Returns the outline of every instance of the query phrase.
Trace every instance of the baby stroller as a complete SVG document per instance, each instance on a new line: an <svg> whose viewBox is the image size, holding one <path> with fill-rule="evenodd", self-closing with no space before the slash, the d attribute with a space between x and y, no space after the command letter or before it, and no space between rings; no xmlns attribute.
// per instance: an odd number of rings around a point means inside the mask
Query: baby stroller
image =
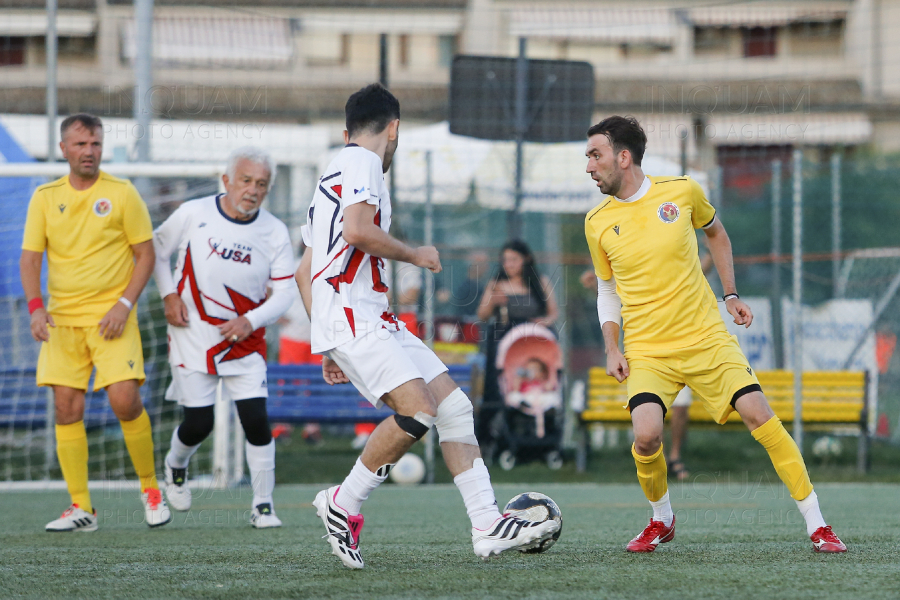
<svg viewBox="0 0 900 600"><path fill-rule="evenodd" d="M497 351L496 364L499 375L499 386L504 398L504 410L498 414L492 426L495 441L490 453L503 470L510 470L518 463L543 458L549 468L556 470L562 467L563 461L561 450L563 411L562 376L562 353L555 335L546 327L532 323L524 323L513 328L501 339Z"/></svg>

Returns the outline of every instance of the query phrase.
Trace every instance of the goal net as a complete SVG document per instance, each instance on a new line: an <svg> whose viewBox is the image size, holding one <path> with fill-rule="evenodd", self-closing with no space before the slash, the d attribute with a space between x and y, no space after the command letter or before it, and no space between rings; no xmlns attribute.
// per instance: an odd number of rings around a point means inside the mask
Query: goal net
<svg viewBox="0 0 900 600"><path fill-rule="evenodd" d="M35 385L35 369L41 344L31 338L30 319L20 281L18 264L27 205L36 187L67 172L67 164L16 163L0 165L0 199L5 213L0 226L0 369L0 482L62 481L62 477L56 457L52 390ZM163 401L169 380L165 319L161 300L152 279L140 297L137 307L145 359L146 379L140 390L143 403L152 419L157 469L162 471L162 459L181 413L175 403ZM154 226L158 225L185 200L216 193L222 165L112 164L103 167L108 173L133 179L148 205ZM89 447L89 479L93 481L135 481L136 477L124 443L119 422L111 410L105 391L93 391L93 377L86 395L85 416ZM215 438L211 436L196 454L190 466L192 478L207 479L214 475ZM220 444L218 464L231 472L218 474L230 481L239 478L242 468L242 444ZM46 297L46 264L45 260L42 285Z"/></svg>
<svg viewBox="0 0 900 600"><path fill-rule="evenodd" d="M876 356L878 371L878 403L879 414L872 416L876 436L882 437L889 433L894 441L900 441L900 363L896 350L898 337L900 333L900 248L875 248L854 251L847 254L842 263L837 286L838 297L850 299L865 299L871 301L873 306L873 322L869 329L875 334Z"/></svg>

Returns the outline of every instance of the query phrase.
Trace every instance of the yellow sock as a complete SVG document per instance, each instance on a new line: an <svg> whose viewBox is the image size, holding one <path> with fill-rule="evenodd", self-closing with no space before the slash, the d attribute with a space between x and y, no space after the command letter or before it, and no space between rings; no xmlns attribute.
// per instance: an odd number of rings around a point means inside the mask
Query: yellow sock
<svg viewBox="0 0 900 600"><path fill-rule="evenodd" d="M55 428L58 460L73 503L90 513L93 509L88 488L88 444L84 422L79 421L73 424L63 425L57 424Z"/></svg>
<svg viewBox="0 0 900 600"><path fill-rule="evenodd" d="M149 416L145 409L138 418L131 421L120 421L126 445L136 472L139 477L142 491L148 488L158 488L155 466L154 447Z"/></svg>
<svg viewBox="0 0 900 600"><path fill-rule="evenodd" d="M632 449L632 454L635 460L639 482L648 500L652 502L659 501L667 492L667 469L662 446L653 455L648 457L639 455L636 451L633 444Z"/></svg>
<svg viewBox="0 0 900 600"><path fill-rule="evenodd" d="M761 443L768 453L777 473L788 489L793 499L803 501L813 490L805 463L798 447L786 430L777 416L773 416L771 419L751 433L756 440Z"/></svg>

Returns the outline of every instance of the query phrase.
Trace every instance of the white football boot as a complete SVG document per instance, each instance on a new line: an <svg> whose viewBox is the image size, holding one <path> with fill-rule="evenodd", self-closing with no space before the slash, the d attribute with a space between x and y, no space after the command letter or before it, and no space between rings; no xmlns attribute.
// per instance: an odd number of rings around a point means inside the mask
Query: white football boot
<svg viewBox="0 0 900 600"><path fill-rule="evenodd" d="M165 466L165 480L166 484L165 493L166 498L173 509L179 511L186 511L190 510L192 501L192 496L187 484L187 469L171 468L166 461Z"/></svg>
<svg viewBox="0 0 900 600"><path fill-rule="evenodd" d="M49 532L70 532L74 531L85 532L97 531L98 527L98 523L95 509L92 513L86 512L77 504L73 504L63 512L60 518L50 522L45 526L45 530Z"/></svg>
<svg viewBox="0 0 900 600"><path fill-rule="evenodd" d="M282 521L276 515L270 503L261 503L253 508L250 517L250 525L257 529L268 528L282 527Z"/></svg>
<svg viewBox="0 0 900 600"><path fill-rule="evenodd" d="M323 521L327 533L323 538L327 539L332 548L332 553L339 558L346 567L354 569L361 569L365 566L359 550L359 541L360 533L364 523L363 515L351 515L333 501L340 487L335 486L318 493L313 503L319 516Z"/></svg>
<svg viewBox="0 0 900 600"><path fill-rule="evenodd" d="M549 520L541 522L534 522L507 515L503 515L488 528L484 530L472 528L472 540L475 554L484 560L509 550L518 549L524 549L551 537L559 528L559 523L553 520Z"/></svg>
<svg viewBox="0 0 900 600"><path fill-rule="evenodd" d="M152 528L162 526L168 523L172 520L171 512L165 502L159 489L151 488L146 488L141 495L141 499L144 506L145 514L145 520L148 526Z"/></svg>

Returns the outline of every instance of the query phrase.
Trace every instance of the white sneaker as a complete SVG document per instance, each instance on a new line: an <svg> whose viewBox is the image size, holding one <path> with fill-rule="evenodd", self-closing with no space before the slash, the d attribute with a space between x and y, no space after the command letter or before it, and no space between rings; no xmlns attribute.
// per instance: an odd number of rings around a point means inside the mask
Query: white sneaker
<svg viewBox="0 0 900 600"><path fill-rule="evenodd" d="M96 511L89 513L80 508L78 504L73 504L63 512L60 518L50 522L45 526L45 530L49 532L70 532L74 531L85 532L97 531L98 525Z"/></svg>
<svg viewBox="0 0 900 600"><path fill-rule="evenodd" d="M352 440L351 445L352 450L360 450L364 448L371 434L359 434Z"/></svg>
<svg viewBox="0 0 900 600"><path fill-rule="evenodd" d="M173 509L179 511L187 511L191 509L192 497L191 492L187 484L187 469L172 468L165 462L165 483L166 481L165 494L166 498Z"/></svg>
<svg viewBox="0 0 900 600"><path fill-rule="evenodd" d="M472 537L475 554L484 560L509 550L523 548L542 541L548 538L558 530L559 524L555 521L532 522L508 515L504 515L496 521L487 530L472 529Z"/></svg>
<svg viewBox="0 0 900 600"><path fill-rule="evenodd" d="M145 520L150 528L162 526L168 523L172 520L171 512L163 499L159 489L148 488L141 494L141 498L145 511Z"/></svg>
<svg viewBox="0 0 900 600"><path fill-rule="evenodd" d="M322 537L327 539L332 548L332 553L339 558L346 567L356 569L361 569L365 566L359 550L359 536L365 520L361 514L352 516L333 501L340 486L335 486L318 493L313 503L319 516L322 520L326 528L326 535Z"/></svg>
<svg viewBox="0 0 900 600"><path fill-rule="evenodd" d="M270 503L262 503L253 508L250 518L250 523L253 527L258 529L267 528L274 528L282 526L282 521L276 515Z"/></svg>

